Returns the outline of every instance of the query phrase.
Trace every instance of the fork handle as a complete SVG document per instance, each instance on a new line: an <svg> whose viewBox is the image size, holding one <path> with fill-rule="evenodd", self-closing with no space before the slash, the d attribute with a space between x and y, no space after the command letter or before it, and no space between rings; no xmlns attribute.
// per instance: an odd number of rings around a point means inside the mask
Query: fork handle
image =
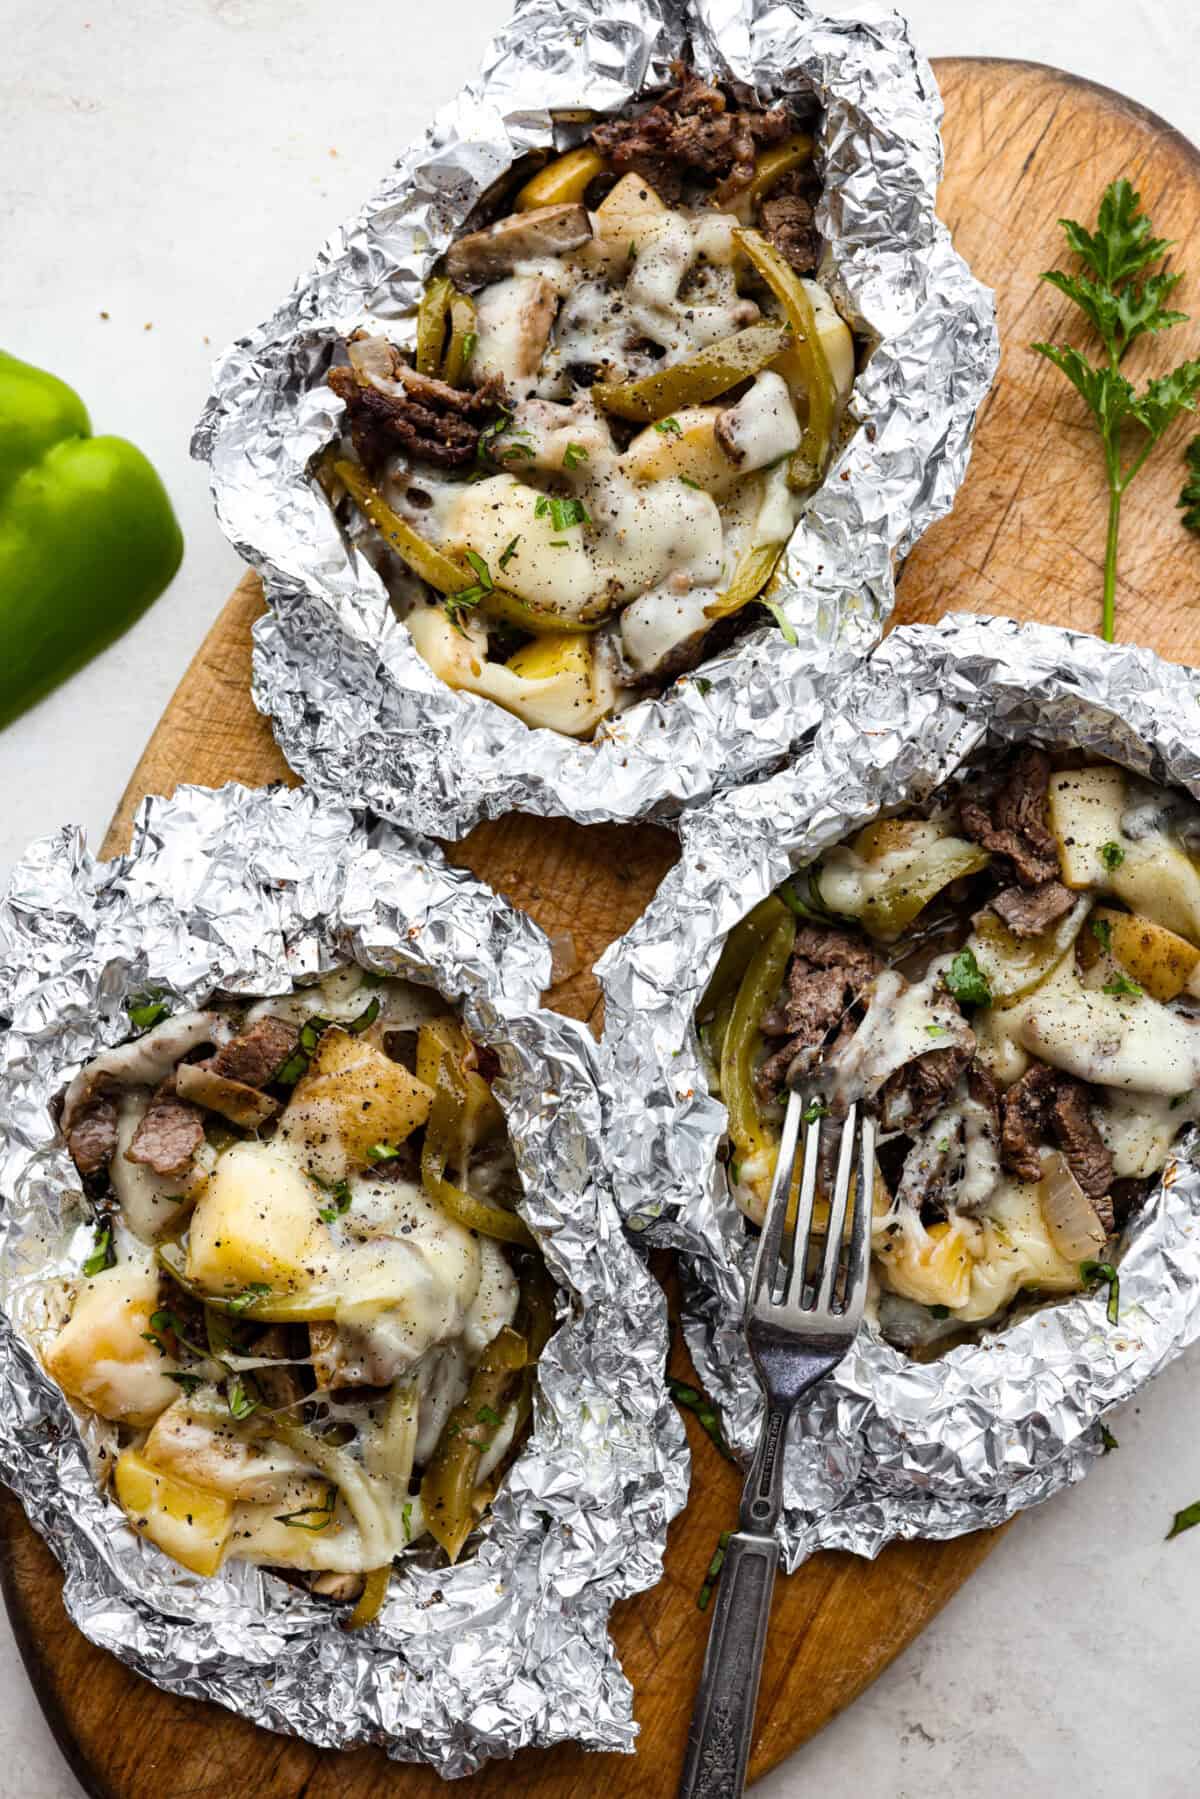
<svg viewBox="0 0 1200 1799"><path fill-rule="evenodd" d="M716 1591L714 1612L702 1676L692 1717L679 1799L738 1799L743 1792L752 1737L761 1668L778 1559L778 1547L775 1538L739 1531L730 1538Z"/></svg>

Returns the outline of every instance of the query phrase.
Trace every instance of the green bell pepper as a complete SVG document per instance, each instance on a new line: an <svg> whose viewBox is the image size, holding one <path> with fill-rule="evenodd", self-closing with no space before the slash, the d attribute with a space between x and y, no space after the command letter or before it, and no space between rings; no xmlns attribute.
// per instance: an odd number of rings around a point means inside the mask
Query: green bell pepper
<svg viewBox="0 0 1200 1799"><path fill-rule="evenodd" d="M6 724L120 635L165 588L181 563L183 538L164 487L148 461L131 443L117 437L92 437L89 416L79 396L61 380L0 350L0 682L0 726Z"/></svg>

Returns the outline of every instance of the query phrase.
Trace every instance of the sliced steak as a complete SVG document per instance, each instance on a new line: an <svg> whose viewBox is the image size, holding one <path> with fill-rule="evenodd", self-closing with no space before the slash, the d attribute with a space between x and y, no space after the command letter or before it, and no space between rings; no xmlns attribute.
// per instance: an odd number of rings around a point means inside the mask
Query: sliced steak
<svg viewBox="0 0 1200 1799"><path fill-rule="evenodd" d="M222 1046L203 1066L215 1075L250 1088L261 1088L269 1082L294 1050L299 1039L299 1027L291 1021L271 1016L263 1016Z"/></svg>
<svg viewBox="0 0 1200 1799"><path fill-rule="evenodd" d="M787 1041L762 1064L755 1077L762 1098L774 1096L800 1057L802 1069L814 1063L827 1038L883 966L882 959L862 939L843 929L816 924L803 924L797 929L786 979L786 996L762 1020L765 1035L786 1037Z"/></svg>
<svg viewBox="0 0 1200 1799"><path fill-rule="evenodd" d="M221 1116L242 1129L256 1130L279 1110L278 1102L258 1089L239 1081L230 1080L216 1073L209 1063L190 1064L182 1062L175 1074L176 1090L181 1098Z"/></svg>
<svg viewBox="0 0 1200 1799"><path fill-rule="evenodd" d="M890 1075L881 1088L878 1096L879 1116L884 1129L912 1132L928 1122L957 1084L961 1074L974 1057L975 1043L974 1033L969 1033L966 1041L930 1051L914 1058Z"/></svg>
<svg viewBox="0 0 1200 1799"><path fill-rule="evenodd" d="M442 468L464 468L477 461L483 427L493 421L506 396L503 383L494 377L475 390L461 390L400 364L396 373L402 388L393 394L359 381L352 367L331 368L326 382L346 404L352 439L360 460L368 471L376 474L391 454L401 449L414 459Z"/></svg>
<svg viewBox="0 0 1200 1799"><path fill-rule="evenodd" d="M68 1148L78 1170L83 1176L92 1174L109 1165L117 1145L117 1111L113 1098L106 1092L95 1092L77 1113L67 1138Z"/></svg>
<svg viewBox="0 0 1200 1799"><path fill-rule="evenodd" d="M990 1115L995 1137L999 1141L1001 1130L1001 1104L1000 1093L990 1070L977 1059L972 1061L967 1071L967 1085L970 1098Z"/></svg>
<svg viewBox="0 0 1200 1799"><path fill-rule="evenodd" d="M149 1166L155 1173L165 1176L182 1174L188 1170L196 1151L204 1140L203 1118L199 1109L175 1095L173 1076L156 1091L146 1112L137 1126L125 1155L128 1161Z"/></svg>
<svg viewBox="0 0 1200 1799"><path fill-rule="evenodd" d="M1004 889L991 900L991 906L1009 930L1019 937L1035 937L1061 920L1075 905L1078 896L1057 880L1050 880L1039 886L1031 888L1015 885Z"/></svg>
<svg viewBox="0 0 1200 1799"><path fill-rule="evenodd" d="M1022 1181L1039 1182L1042 1172L1039 1146L1049 1138L1058 1146L1079 1185L1096 1208L1103 1224L1111 1230L1113 1222L1112 1203L1104 1204L1113 1180L1112 1159L1091 1116L1089 1090L1084 1082L1036 1061L1003 1096L1002 1160Z"/></svg>
<svg viewBox="0 0 1200 1799"><path fill-rule="evenodd" d="M764 111L744 111L732 106L721 88L708 83L678 62L671 67L677 84L659 102L637 117L602 123L593 128L592 141L618 174L638 172L669 206L680 200L687 175L711 176L722 182L718 197L725 201L748 185L752 178L757 147L781 142L796 126L784 106Z"/></svg>
<svg viewBox="0 0 1200 1799"><path fill-rule="evenodd" d="M763 232L781 253L796 272L802 275L814 275L819 263L821 243L815 222L816 192L805 170L797 170L777 184L761 205L760 214Z"/></svg>
<svg viewBox="0 0 1200 1799"><path fill-rule="evenodd" d="M1028 746L1018 751L1000 788L987 800L965 792L960 799L960 817L965 833L992 853L1008 857L1022 886L1036 887L1059 878L1059 865L1055 843L1046 823L1046 804L1050 770L1050 758L1042 751Z"/></svg>

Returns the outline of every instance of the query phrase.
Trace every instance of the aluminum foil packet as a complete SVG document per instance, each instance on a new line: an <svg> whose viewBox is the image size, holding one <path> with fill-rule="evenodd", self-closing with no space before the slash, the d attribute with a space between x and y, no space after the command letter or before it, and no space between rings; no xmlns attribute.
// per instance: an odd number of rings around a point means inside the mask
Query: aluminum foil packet
<svg viewBox="0 0 1200 1799"><path fill-rule="evenodd" d="M447 866L436 848L362 822L306 792L225 787L144 802L128 855L100 863L70 828L33 844L0 903L0 1300L0 1471L64 1566L66 1610L85 1634L168 1691L219 1701L258 1724L334 1748L372 1740L396 1760L427 1761L448 1777L473 1772L486 1758L570 1739L607 1751L632 1749L631 1693L605 1628L612 1603L659 1580L667 1523L684 1502L689 1464L682 1429L663 1382L667 1330L663 1298L625 1238L601 1173L597 1050L584 1026L538 1007L550 978L551 950L541 930L484 886ZM560 1326L541 1358L532 1433L501 1487L476 1552L450 1569L416 1545L394 1580L380 1624L352 1637L313 1597L256 1568L234 1562L209 1581L189 1575L130 1529L94 1473L111 1427L77 1415L42 1370L26 1334L45 1277L79 1270L65 1240L85 1219L78 1175L55 1130L50 1104L76 1070L96 1052L129 1036L126 999L152 984L184 1006L202 1006L213 993L280 994L349 960L438 988L503 1065L498 1087L526 1193L521 1208L560 1287Z"/></svg>
<svg viewBox="0 0 1200 1799"><path fill-rule="evenodd" d="M895 12L834 19L799 0L524 0L486 53L482 71L404 153L359 216L326 246L276 314L222 355L192 452L209 463L217 516L233 544L262 574L271 611L255 628L254 694L290 763L322 797L366 806L413 828L451 838L511 808L591 822L668 816L779 761L818 721L824 687L875 643L894 602L893 563L951 506L968 462L973 422L999 360L992 296L970 274L933 210L941 170L940 99L932 74ZM818 216L838 307L871 351L851 399L849 436L797 528L780 569L778 592L795 644L774 627L755 630L660 698L646 698L583 743L527 725L488 701L447 688L416 652L367 556L344 536L309 465L338 434L343 405L322 382L337 340L360 327L410 347L421 289L437 258L516 159L541 147L567 148L584 136L588 114L614 114L670 82L669 61L687 52L703 74L734 81L765 104L814 92L824 109L819 154L825 185Z"/></svg>
<svg viewBox="0 0 1200 1799"><path fill-rule="evenodd" d="M955 614L937 627L900 627L834 696L816 743L791 766L760 784L722 796L684 821L684 852L646 913L598 964L608 1006L605 1046L616 1107L609 1145L618 1202L633 1232L681 1250L685 1272L685 1331L699 1374L719 1407L729 1441L744 1460L755 1447L763 1405L740 1325L757 1239L733 1203L716 1156L726 1124L725 1107L709 1095L692 1018L729 929L785 878L884 810L921 800L975 754L1023 740L1082 749L1200 797L1200 671L1167 664L1151 652L1049 627ZM781 1547L790 1570L820 1547L874 1555L894 1537L948 1537L1000 1522L1081 1478L1102 1449L1100 1421L1200 1334L1200 1138L1190 1133L1127 1230L1120 1249L1119 1322L1106 1320L1107 1292L1038 1305L1017 1321L920 1365L864 1325L850 1354L795 1412L787 1449Z"/></svg>

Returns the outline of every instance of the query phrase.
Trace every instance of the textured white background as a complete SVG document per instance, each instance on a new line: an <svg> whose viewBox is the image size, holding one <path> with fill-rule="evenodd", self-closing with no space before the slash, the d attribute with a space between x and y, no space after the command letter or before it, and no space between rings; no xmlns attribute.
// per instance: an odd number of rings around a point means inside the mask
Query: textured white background
<svg viewBox="0 0 1200 1799"><path fill-rule="evenodd" d="M234 0L0 0L0 343L79 386L98 429L133 436L162 471L184 525L187 559L169 592L121 642L0 737L0 873L30 838L65 820L82 823L97 843L139 750L241 568L212 521L203 472L187 459L188 434L204 400L210 356L274 306L324 237L360 203L394 153L460 85L509 1ZM765 1798L1000 1799L1087 1789L1092 1799L1193 1799L1200 1790L1200 1717L1195 1698L1194 1620L1200 1595L1200 1533L1164 1545L1173 1510L1200 1497L1200 1441L1190 1365L1179 1364L1114 1425L1121 1444L1079 1488L1019 1523L936 1623L850 1711L758 1789ZM1001 54L1051 62L1122 89L1200 138L1195 66L1200 30L1191 0L1098 0L1051 7L1043 0L912 0L907 10L926 54ZM0 1794L5 1799L76 1799L80 1791L35 1708L6 1623L0 1618ZM595 1770L618 1793L637 1794L637 1765L617 1760Z"/></svg>

